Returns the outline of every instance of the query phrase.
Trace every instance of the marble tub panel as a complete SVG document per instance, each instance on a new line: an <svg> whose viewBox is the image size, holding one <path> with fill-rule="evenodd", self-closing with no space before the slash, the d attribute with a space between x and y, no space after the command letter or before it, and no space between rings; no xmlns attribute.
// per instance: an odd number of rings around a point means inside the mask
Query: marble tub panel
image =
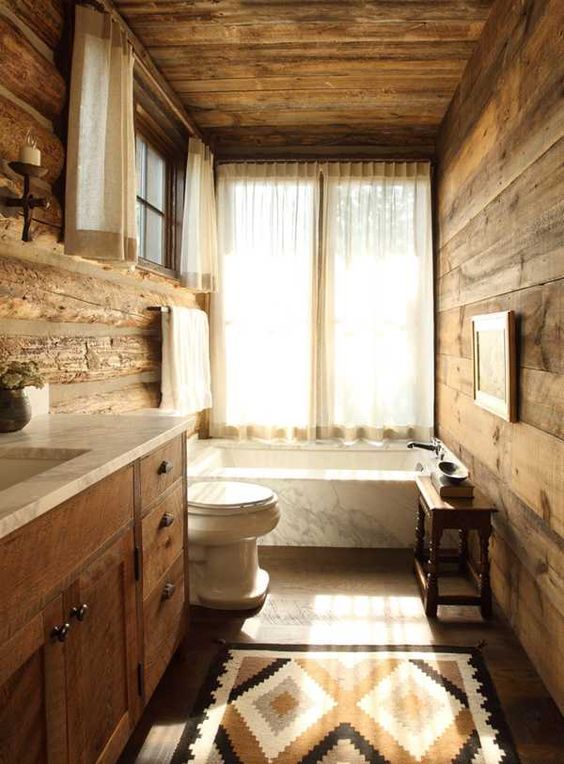
<svg viewBox="0 0 564 764"><path fill-rule="evenodd" d="M238 481L258 483L269 487L278 495L281 518L278 527L259 541L265 545L373 548L406 548L412 546L414 539L415 516L417 503L417 493L414 481L373 481L313 480L238 477ZM218 479L210 476L198 476L198 480Z"/></svg>

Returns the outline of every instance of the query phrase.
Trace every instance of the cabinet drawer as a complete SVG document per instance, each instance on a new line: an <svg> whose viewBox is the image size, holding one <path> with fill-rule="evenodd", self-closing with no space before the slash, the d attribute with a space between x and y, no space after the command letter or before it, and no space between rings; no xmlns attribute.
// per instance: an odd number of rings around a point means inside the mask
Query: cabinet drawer
<svg viewBox="0 0 564 764"><path fill-rule="evenodd" d="M184 485L182 481L142 519L143 581L144 598L150 595L158 582L181 552L184 545L185 504L184 495Z"/></svg>
<svg viewBox="0 0 564 764"><path fill-rule="evenodd" d="M145 661L144 668L145 690L145 700L149 699L166 668L185 630L184 556L183 552L159 581L154 590L144 603L144 645Z"/></svg>
<svg viewBox="0 0 564 764"><path fill-rule="evenodd" d="M0 586L0 643L40 609L50 596L69 583L69 578L88 557L99 549L121 529L133 521L133 467L128 467L113 474L4 538L0 543L0 558L2 562L2 574Z"/></svg>
<svg viewBox="0 0 564 764"><path fill-rule="evenodd" d="M140 463L140 475L141 504L144 509L151 504L177 480L181 477L183 468L183 438L179 436L142 459Z"/></svg>

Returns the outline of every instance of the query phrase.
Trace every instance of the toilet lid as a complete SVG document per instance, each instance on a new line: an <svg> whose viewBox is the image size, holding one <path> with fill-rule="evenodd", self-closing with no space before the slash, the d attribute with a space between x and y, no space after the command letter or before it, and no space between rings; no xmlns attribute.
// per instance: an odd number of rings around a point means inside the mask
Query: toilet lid
<svg viewBox="0 0 564 764"><path fill-rule="evenodd" d="M248 509L265 505L271 503L276 497L272 490L265 486L255 484L230 481L207 481L190 484L188 488L188 505L195 508L226 511L232 511Z"/></svg>

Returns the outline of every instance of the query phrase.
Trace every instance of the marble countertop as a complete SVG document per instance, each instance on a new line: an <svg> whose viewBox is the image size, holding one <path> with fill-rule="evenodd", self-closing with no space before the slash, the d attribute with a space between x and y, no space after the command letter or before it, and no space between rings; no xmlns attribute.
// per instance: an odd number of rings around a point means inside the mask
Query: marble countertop
<svg viewBox="0 0 564 764"><path fill-rule="evenodd" d="M63 458L67 460L0 491L0 539L135 460L147 454L171 438L184 432L192 421L193 417L171 416L156 412L143 412L142 415L91 415L69 414L44 415L36 416L24 430L14 433L0 433L0 457L47 459L46 464L52 465L51 460Z"/></svg>

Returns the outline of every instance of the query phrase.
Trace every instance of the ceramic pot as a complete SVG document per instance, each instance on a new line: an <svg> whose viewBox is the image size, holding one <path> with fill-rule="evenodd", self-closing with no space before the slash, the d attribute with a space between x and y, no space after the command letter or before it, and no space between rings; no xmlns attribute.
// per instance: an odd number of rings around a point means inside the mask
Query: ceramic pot
<svg viewBox="0 0 564 764"><path fill-rule="evenodd" d="M0 388L0 432L13 432L23 429L29 422L31 418L31 405L25 389L13 390Z"/></svg>

